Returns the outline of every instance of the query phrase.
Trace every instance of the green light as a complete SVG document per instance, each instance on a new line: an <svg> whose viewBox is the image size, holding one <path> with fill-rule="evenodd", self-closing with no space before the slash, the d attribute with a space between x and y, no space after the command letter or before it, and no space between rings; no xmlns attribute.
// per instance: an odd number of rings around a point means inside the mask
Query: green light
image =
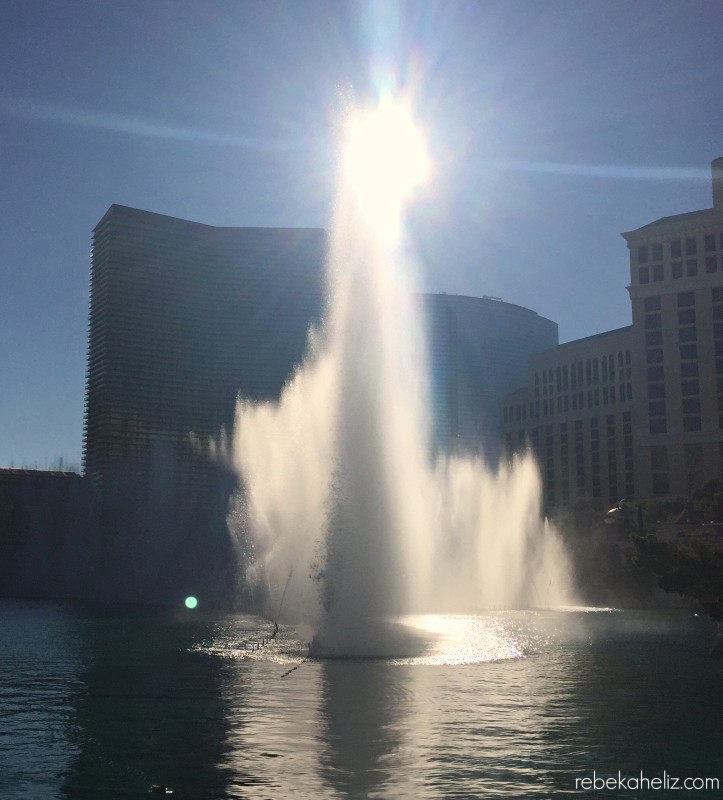
<svg viewBox="0 0 723 800"><path fill-rule="evenodd" d="M186 607L190 609L194 609L198 605L198 601L196 597L192 596L188 596L185 600Z"/></svg>

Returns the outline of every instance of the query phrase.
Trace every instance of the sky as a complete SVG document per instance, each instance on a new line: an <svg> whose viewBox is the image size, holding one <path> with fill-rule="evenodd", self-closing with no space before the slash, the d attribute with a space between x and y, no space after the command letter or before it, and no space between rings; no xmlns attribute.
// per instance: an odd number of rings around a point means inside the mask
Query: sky
<svg viewBox="0 0 723 800"><path fill-rule="evenodd" d="M621 234L666 215L711 207L710 160L723 155L723 5L717 0L584 0L458 0L394 2L327 0L0 0L0 467L79 468L81 459L91 232L110 205L116 203L219 226L331 226L339 119L348 104L372 102L382 85L410 99L434 160L433 178L408 212L408 233L422 291L497 297L532 309L558 323L562 342L630 324L628 253Z"/></svg>

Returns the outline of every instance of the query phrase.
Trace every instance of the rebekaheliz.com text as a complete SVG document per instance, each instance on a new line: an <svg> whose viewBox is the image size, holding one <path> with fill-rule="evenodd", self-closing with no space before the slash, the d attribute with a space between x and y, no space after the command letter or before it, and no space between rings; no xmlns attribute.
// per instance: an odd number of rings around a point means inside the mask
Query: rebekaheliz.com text
<svg viewBox="0 0 723 800"><path fill-rule="evenodd" d="M591 791L610 790L616 791L625 790L662 790L715 791L720 789L720 779L711 777L683 777L670 775L665 771L653 776L646 775L642 770L636 775L624 775L619 770L616 776L609 773L598 775L594 769L592 775L575 779L575 790Z"/></svg>

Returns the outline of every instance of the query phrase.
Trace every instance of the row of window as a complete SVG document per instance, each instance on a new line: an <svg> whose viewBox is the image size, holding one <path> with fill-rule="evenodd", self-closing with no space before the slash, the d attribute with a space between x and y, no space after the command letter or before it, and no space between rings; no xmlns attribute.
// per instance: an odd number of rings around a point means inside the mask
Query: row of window
<svg viewBox="0 0 723 800"><path fill-rule="evenodd" d="M697 237L689 237L682 240L674 240L668 243L668 255L671 260L682 258L684 251L686 256L694 256L699 252L698 241ZM662 243L656 243L651 245L642 245L637 248L637 264L645 264L651 262L664 261L664 248ZM723 250L723 231L719 234L707 234L702 237L702 252L709 253L714 252L719 249Z"/></svg>
<svg viewBox="0 0 723 800"><path fill-rule="evenodd" d="M521 403L503 407L503 423L507 424L546 417L571 411L578 411L632 401L632 384L628 382L623 384L600 387L582 392L577 392L563 396L535 401L528 403Z"/></svg>
<svg viewBox="0 0 723 800"><path fill-rule="evenodd" d="M711 274L717 272L719 268L719 257L715 255L709 255L701 262L696 258L692 258L685 261L673 261L670 266L670 279L682 279L684 272L687 277L696 277L699 273L699 268L704 269L706 274ZM640 284L647 284L651 282L661 282L665 280L665 266L661 264L655 264L650 267L644 266L638 268L638 279ZM720 268L723 272L723 256L720 256Z"/></svg>
<svg viewBox="0 0 723 800"><path fill-rule="evenodd" d="M523 448L528 442L538 459L544 456L543 465L545 503L549 506L554 506L556 502L558 481L561 488L560 498L564 506L570 502L570 476L568 422L560 422L559 426L547 425L543 428L534 428L529 431L519 430L517 434L518 445ZM574 462L575 482L578 497L587 493L586 480L589 476L590 490L593 497L602 497L602 476L600 431L597 417L586 422L589 433L590 471L588 476L586 469L583 420L574 420ZM618 500L618 457L616 433L616 414L609 414L605 416L606 451L608 500L612 504ZM624 494L633 495L633 476L632 423L630 412L623 412L620 416L623 422ZM512 433L507 433L505 438L508 448L512 449ZM555 466L555 454L559 454L559 471ZM544 442L544 452L540 452L540 439ZM556 427L559 431L557 444L555 439Z"/></svg>
<svg viewBox="0 0 723 800"><path fill-rule="evenodd" d="M694 292L680 292L677 297L678 315L678 335L680 360L683 422L683 431L692 432L701 430L699 387L699 380L691 380L698 377L698 359L695 301ZM646 357L649 430L651 434L667 434L667 420L665 376L663 363L663 348L656 345L662 345L662 328L661 301L660 297L651 297L644 300L646 339Z"/></svg>
<svg viewBox="0 0 723 800"><path fill-rule="evenodd" d="M662 347L657 347L658 340L662 345L662 326L661 301L660 297L650 297L644 301L645 314L644 325L646 332L646 357L649 428L651 434L667 432L667 413L665 395L665 377Z"/></svg>
<svg viewBox="0 0 723 800"><path fill-rule="evenodd" d="M702 485L704 478L703 467L703 445L699 443L684 443L683 448L683 464L685 473L686 493L691 494ZM650 448L652 483L653 495L662 496L670 494L669 465L669 458L667 445L657 445ZM723 441L719 445L721 465L723 463Z"/></svg>
<svg viewBox="0 0 723 800"><path fill-rule="evenodd" d="M577 389L599 383L614 382L616 378L616 360L613 353L599 357L595 357L567 364L536 371L534 375L535 397L540 397L540 386L543 395L552 394L555 390L559 393L568 391L568 388ZM622 380L626 377L630 378L631 350L617 352L618 380ZM622 373L625 367L627 372Z"/></svg>
<svg viewBox="0 0 723 800"><path fill-rule="evenodd" d="M713 331L716 360L717 406L718 404L718 419L719 429L723 429L723 322L718 322L719 319L723 319L723 292L714 295L713 314Z"/></svg>

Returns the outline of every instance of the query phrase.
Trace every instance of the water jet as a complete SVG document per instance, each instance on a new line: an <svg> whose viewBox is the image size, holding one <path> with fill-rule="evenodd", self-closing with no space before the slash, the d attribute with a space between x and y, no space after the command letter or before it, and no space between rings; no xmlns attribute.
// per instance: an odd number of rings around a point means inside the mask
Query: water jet
<svg viewBox="0 0 723 800"><path fill-rule="evenodd" d="M398 622L400 615L425 612L558 605L569 602L568 564L554 531L541 519L539 474L532 456L524 456L491 472L480 459L431 453L427 371L423 326L413 287L415 261L402 224L404 205L417 184L429 174L429 158L407 105L385 96L375 111L348 113L327 269L328 310L321 330L311 331L306 358L276 404L239 403L234 434L234 457L244 488L245 515L253 535L255 557L249 567L248 580L267 581L277 595L292 568L296 579L284 590L297 617L315 629L312 651L322 655L394 655L424 647L424 642Z"/></svg>

